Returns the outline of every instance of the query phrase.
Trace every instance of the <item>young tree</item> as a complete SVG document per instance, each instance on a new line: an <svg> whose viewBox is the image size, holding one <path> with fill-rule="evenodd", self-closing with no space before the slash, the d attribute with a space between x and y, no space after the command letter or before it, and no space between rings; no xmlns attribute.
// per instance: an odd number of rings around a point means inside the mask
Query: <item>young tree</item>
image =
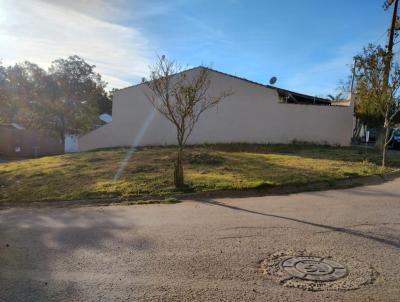
<svg viewBox="0 0 400 302"><path fill-rule="evenodd" d="M182 161L183 153L185 145L201 115L205 111L215 106L222 100L231 94L229 91L222 91L217 95L209 95L208 90L210 86L209 69L205 68L200 68L193 71L189 74L181 69L181 68L175 61L169 60L164 56L158 58L157 62L151 69L149 80L146 83L152 93L147 94L148 99L154 107L159 112L169 121L175 126L178 148L176 160L174 167L174 183L177 188L184 187L184 175Z"/></svg>
<svg viewBox="0 0 400 302"><path fill-rule="evenodd" d="M398 63L391 61L389 80L385 84L385 72L387 61L387 52L379 46L374 45L370 45L365 48L361 54L355 57L355 67L356 87L355 87L357 98L356 115L360 118L375 124L380 125L383 130L382 157L382 166L386 166L386 160L387 150L392 138L390 134L391 129L399 117L400 107L398 91L400 87L400 68Z"/></svg>
<svg viewBox="0 0 400 302"><path fill-rule="evenodd" d="M339 93L335 95L329 94L328 93L327 98L333 102L338 102L343 100L343 94L344 93L340 92Z"/></svg>

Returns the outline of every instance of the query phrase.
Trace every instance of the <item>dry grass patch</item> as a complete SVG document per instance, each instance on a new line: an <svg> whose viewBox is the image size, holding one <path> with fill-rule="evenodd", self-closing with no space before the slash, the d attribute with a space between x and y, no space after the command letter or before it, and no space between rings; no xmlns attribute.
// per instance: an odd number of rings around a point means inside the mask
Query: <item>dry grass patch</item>
<svg viewBox="0 0 400 302"><path fill-rule="evenodd" d="M165 196L177 193L173 185L173 161L176 150L172 147L139 148L128 161L120 178L114 182L114 177L123 162L128 150L121 148L71 154L5 163L0 164L0 202L11 201L58 200L142 196L146 195ZM370 150L367 155L363 149L300 145L262 145L227 144L190 147L187 149L184 166L189 191L208 191L224 189L251 189L268 186L277 186L298 185L321 181L330 181L352 177L365 176L391 171L400 166L400 153L394 152L389 156L389 167L383 170L379 166L380 155Z"/></svg>

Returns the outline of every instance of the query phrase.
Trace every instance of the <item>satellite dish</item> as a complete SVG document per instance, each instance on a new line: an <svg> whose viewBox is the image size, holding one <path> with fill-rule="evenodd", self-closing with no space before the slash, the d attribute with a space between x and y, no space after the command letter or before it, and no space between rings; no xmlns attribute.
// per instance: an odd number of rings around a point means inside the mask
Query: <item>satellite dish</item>
<svg viewBox="0 0 400 302"><path fill-rule="evenodd" d="M274 85L277 81L277 77L273 76L270 80L269 83L270 85Z"/></svg>

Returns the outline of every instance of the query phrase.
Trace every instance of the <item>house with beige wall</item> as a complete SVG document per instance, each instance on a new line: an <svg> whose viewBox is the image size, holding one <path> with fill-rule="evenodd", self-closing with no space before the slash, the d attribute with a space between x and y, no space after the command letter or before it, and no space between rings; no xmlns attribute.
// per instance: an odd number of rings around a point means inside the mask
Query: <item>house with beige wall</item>
<svg viewBox="0 0 400 302"><path fill-rule="evenodd" d="M64 150L63 146L59 139L57 139L52 136L50 131L41 129L27 129L16 123L11 123L9 124L0 124L0 156L15 158L23 158L38 157L48 155L62 154Z"/></svg>
<svg viewBox="0 0 400 302"><path fill-rule="evenodd" d="M210 69L209 70L210 87L208 91L210 95L220 95L222 91L232 91L231 95L223 100L216 106L203 113L188 141L189 144L217 143L291 143L295 141L300 142L346 146L350 144L352 135L354 106L352 101L336 106L328 100L310 96L258 83ZM112 122L79 137L79 150L83 151L110 147L127 146L176 145L176 136L174 126L164 117L154 109L147 96L151 92L146 83L136 85L119 90L113 96ZM188 77L196 75L202 67L199 67L184 71Z"/></svg>

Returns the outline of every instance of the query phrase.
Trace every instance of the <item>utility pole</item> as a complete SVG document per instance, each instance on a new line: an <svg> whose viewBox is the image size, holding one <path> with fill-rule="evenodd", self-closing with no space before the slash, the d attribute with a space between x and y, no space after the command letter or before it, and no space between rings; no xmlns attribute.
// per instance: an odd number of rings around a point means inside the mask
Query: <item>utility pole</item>
<svg viewBox="0 0 400 302"><path fill-rule="evenodd" d="M356 66L356 61L355 57L353 61L352 76L351 81L350 94L353 95L354 85L355 78Z"/></svg>
<svg viewBox="0 0 400 302"><path fill-rule="evenodd" d="M392 61L393 54L394 36L396 28L397 18L397 13L399 0L390 0L386 2L389 6L393 4L394 1L394 6L392 16L391 23L389 31L387 47L387 52L385 65L384 76L384 84L385 88L387 88L389 79L391 63Z"/></svg>
<svg viewBox="0 0 400 302"><path fill-rule="evenodd" d="M391 98L393 97L388 93L389 87L389 82L390 72L393 54L394 37L396 28L397 20L397 16L398 4L399 0L386 0L384 6L388 8L394 4L391 22L389 33L388 37L387 50L385 58L385 62L383 80L383 93L386 100L385 105L384 135L383 146L382 163L382 167L385 167L386 163L386 153L390 139L389 137L391 121L390 116Z"/></svg>

